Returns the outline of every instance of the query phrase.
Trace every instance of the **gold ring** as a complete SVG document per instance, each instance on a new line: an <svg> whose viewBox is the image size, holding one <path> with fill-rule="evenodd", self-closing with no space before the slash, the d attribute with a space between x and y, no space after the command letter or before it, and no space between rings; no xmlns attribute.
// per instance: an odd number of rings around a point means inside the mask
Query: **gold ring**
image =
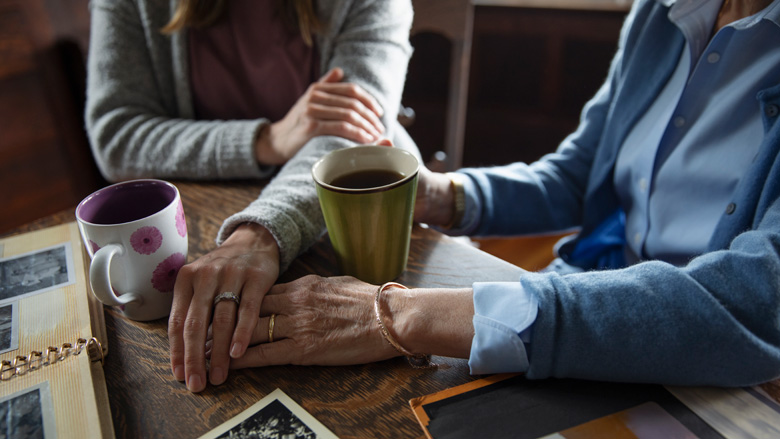
<svg viewBox="0 0 780 439"><path fill-rule="evenodd" d="M276 314L271 314L269 322L268 331L268 343L272 343L274 341L273 337L273 333L275 322L275 320Z"/></svg>

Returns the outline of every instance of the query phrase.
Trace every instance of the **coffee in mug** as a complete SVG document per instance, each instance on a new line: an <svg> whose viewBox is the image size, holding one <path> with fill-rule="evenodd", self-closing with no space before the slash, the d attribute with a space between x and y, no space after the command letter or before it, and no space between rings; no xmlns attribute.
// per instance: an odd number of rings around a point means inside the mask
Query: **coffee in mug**
<svg viewBox="0 0 780 439"><path fill-rule="evenodd" d="M401 149L386 146L364 145L333 151L322 158L311 169L329 236L340 268L343 273L370 283L380 284L396 278L405 270L408 258L419 167L419 162L413 154Z"/></svg>

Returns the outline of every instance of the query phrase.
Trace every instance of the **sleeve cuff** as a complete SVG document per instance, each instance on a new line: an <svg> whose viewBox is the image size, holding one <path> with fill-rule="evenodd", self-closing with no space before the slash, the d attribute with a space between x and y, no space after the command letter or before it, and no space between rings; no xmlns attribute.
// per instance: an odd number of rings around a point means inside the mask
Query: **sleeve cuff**
<svg viewBox="0 0 780 439"><path fill-rule="evenodd" d="M472 374L487 374L526 371L530 365L525 344L531 341L531 330L538 312L538 302L536 298L525 291L519 282L489 282L473 284L475 314L473 320L475 332L470 353L469 366Z"/></svg>

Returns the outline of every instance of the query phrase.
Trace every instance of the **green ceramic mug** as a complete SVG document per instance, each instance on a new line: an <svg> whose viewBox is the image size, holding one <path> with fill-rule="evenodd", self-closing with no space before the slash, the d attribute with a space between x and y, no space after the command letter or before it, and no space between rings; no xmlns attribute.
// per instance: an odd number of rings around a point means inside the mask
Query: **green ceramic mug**
<svg viewBox="0 0 780 439"><path fill-rule="evenodd" d="M312 172L330 240L335 251L338 263L343 274L350 275L369 283L379 284L395 279L405 270L408 257L419 166L419 162L413 154L401 149L386 146L365 145L332 151L315 163Z"/></svg>

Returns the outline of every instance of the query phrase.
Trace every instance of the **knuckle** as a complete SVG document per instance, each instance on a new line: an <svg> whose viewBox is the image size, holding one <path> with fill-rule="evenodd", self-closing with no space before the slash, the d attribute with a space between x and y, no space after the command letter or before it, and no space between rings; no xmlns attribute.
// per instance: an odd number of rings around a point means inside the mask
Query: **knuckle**
<svg viewBox="0 0 780 439"><path fill-rule="evenodd" d="M348 107L351 111L357 114L361 113L362 111L365 107L360 101L353 99L349 103Z"/></svg>
<svg viewBox="0 0 780 439"><path fill-rule="evenodd" d="M362 116L356 111L352 109L348 109L350 110L346 110L345 115L346 119L350 121L353 124L359 124L362 120Z"/></svg>
<svg viewBox="0 0 780 439"><path fill-rule="evenodd" d="M190 276L193 280L193 285L197 288L198 285L209 282L210 280L215 278L221 270L221 267L213 265L204 265L199 268Z"/></svg>
<svg viewBox="0 0 780 439"><path fill-rule="evenodd" d="M203 366L203 363L199 360L194 357L190 356L188 356L184 358L184 362L185 370L196 370Z"/></svg>
<svg viewBox="0 0 780 439"><path fill-rule="evenodd" d="M354 126L348 122L344 121L341 121L337 123L338 130L344 133L350 133L354 130Z"/></svg>
<svg viewBox="0 0 780 439"><path fill-rule="evenodd" d="M183 332L186 337L190 337L195 335L202 331L206 328L205 322L199 319L193 318L187 318L184 322L183 328Z"/></svg>
<svg viewBox="0 0 780 439"><path fill-rule="evenodd" d="M251 266L246 269L246 276L254 280L258 279L262 279L268 275L268 270L263 267L257 266Z"/></svg>
<svg viewBox="0 0 780 439"><path fill-rule="evenodd" d="M191 277L197 272L197 267L194 263L192 264L187 264L181 267L179 271L178 276Z"/></svg>
<svg viewBox="0 0 780 439"><path fill-rule="evenodd" d="M347 90L348 90L350 94L352 94L356 95L361 93L362 92L362 88L361 87L357 85L352 83L348 83L347 86Z"/></svg>
<svg viewBox="0 0 780 439"><path fill-rule="evenodd" d="M185 319L178 314L171 314L168 321L168 330L169 336L177 334L181 332L184 325Z"/></svg>
<svg viewBox="0 0 780 439"><path fill-rule="evenodd" d="M240 278L245 270L245 268L238 264L227 264L222 268L221 273L225 278L231 279Z"/></svg>
<svg viewBox="0 0 780 439"><path fill-rule="evenodd" d="M255 350L255 359L261 364L269 364L272 362L273 358L270 357L266 349L259 347L259 348Z"/></svg>

